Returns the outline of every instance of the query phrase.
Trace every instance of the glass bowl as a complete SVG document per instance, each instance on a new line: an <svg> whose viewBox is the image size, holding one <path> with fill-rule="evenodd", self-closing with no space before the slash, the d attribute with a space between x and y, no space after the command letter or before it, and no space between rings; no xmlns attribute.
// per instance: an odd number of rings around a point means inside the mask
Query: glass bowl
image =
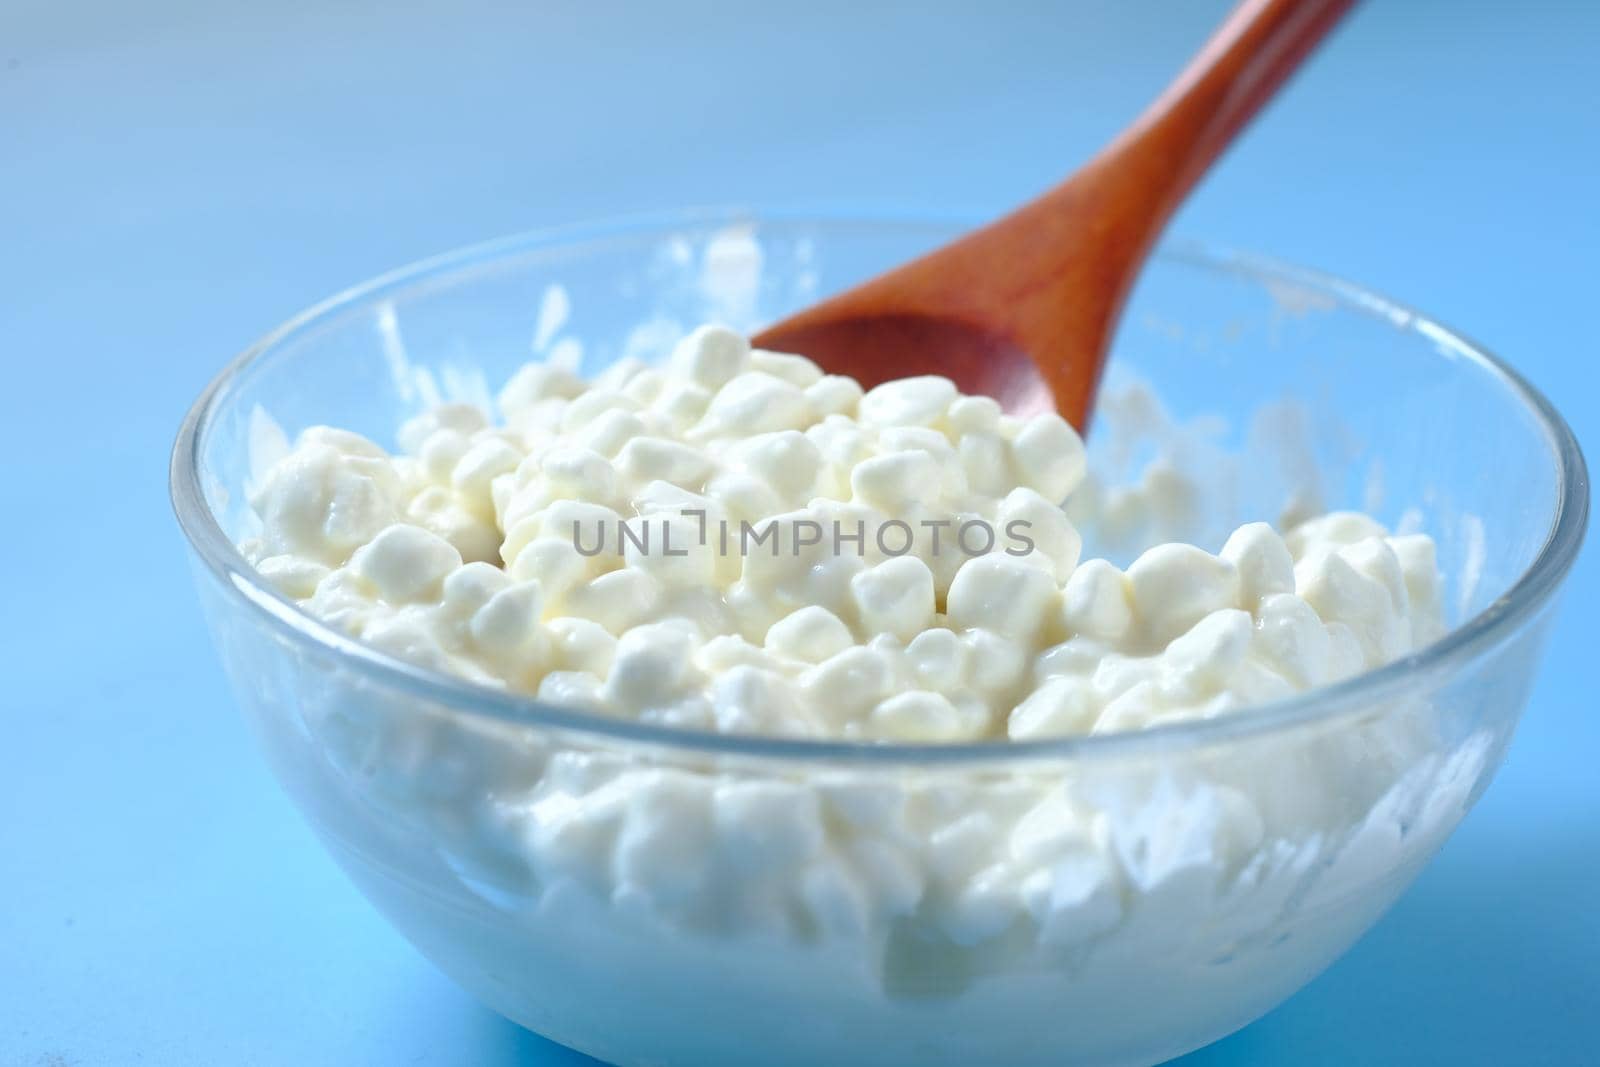
<svg viewBox="0 0 1600 1067"><path fill-rule="evenodd" d="M443 398L481 401L528 359L576 359L590 373L625 355L657 353L688 327L710 318L749 328L941 243L964 227L954 222L760 216L724 210L518 236L428 261L347 291L282 326L234 362L202 394L180 431L172 462L172 491L207 615L239 700L278 777L347 874L407 938L486 1005L545 1036L620 1065L1153 1063L1213 1041L1268 1011L1341 955L1398 897L1484 789L1509 743L1587 517L1587 481L1576 441L1548 402L1490 354L1425 317L1343 282L1240 255L1175 246L1156 256L1130 301L1091 444L1091 462L1114 479L1181 465L1205 487L1187 513L1097 532L1099 551L1125 555L1155 536L1187 535L1214 551L1231 526L1297 509L1353 507L1436 538L1453 628L1441 641L1381 669L1305 695L1211 719L1129 733L1002 745L884 746L711 735L594 717L413 667L317 622L261 581L233 546L253 531L247 492L286 434L327 422L390 444L401 421ZM1127 431L1154 428L1161 460Z"/></svg>

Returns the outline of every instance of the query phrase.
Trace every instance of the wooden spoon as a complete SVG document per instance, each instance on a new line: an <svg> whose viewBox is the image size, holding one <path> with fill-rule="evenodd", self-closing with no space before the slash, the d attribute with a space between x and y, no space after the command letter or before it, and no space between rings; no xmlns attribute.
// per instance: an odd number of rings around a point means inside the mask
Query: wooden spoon
<svg viewBox="0 0 1600 1067"><path fill-rule="evenodd" d="M1126 131L1068 180L1012 213L950 244L770 327L753 339L760 347L806 354L830 371L852 375L868 386L907 375L942 373L968 392L988 393L1016 412L1056 409L1084 429L1120 308L1150 248L1169 216L1217 157L1355 0L1243 0L1172 85Z"/></svg>

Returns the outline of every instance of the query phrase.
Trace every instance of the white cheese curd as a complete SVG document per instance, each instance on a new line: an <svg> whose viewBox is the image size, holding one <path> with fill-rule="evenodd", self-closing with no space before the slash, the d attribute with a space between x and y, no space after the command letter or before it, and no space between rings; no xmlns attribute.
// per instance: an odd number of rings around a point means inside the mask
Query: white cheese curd
<svg viewBox="0 0 1600 1067"><path fill-rule="evenodd" d="M1083 518L1112 495L1087 480L1083 442L1057 414L1019 419L935 376L898 380L867 390L800 357L755 350L735 331L707 325L686 336L659 367L627 360L589 383L556 366L525 366L498 395L499 415L456 404L426 412L400 428L395 454L349 432L313 427L261 478L250 499L261 528L242 548L261 574L316 617L405 660L599 715L717 733L888 743L1010 742L1118 732L1220 716L1377 668L1434 640L1444 630L1432 541L1350 513L1327 514L1280 532L1261 522L1240 527L1218 549L1158 543L1123 568L1084 555ZM901 766L863 769L798 762L778 772L689 757L641 760L604 746L574 747L504 723L470 724L329 692L327 709L303 712L337 764L378 794L394 818L424 826L469 885L523 898L531 958L595 952L620 969L661 968L661 989L714 987L736 965L756 997L768 973L836 997L840 1027L874 1003L931 1004L918 975L1006 975L1005 1000L974 1001L973 1032L1009 1011L1022 1035L1031 1010L1081 1012L1083 1056L1144 1016L1128 1005L1191 999L1197 1012L1230 959L1265 997L1277 979L1252 967L1316 969L1387 903L1355 908L1345 888L1426 858L1488 755L1476 737L1447 752L1413 715L1371 716L1323 733L1159 763L1021 764L983 776ZM525 996L581 1014L589 1000L532 977ZM1327 905L1285 950L1273 924Z"/></svg>
<svg viewBox="0 0 1600 1067"><path fill-rule="evenodd" d="M1081 555L1082 538L1063 505L1085 478L1085 449L1072 427L1054 413L1020 420L934 376L896 380L866 391L798 356L753 350L737 332L705 325L680 342L662 368L624 360L590 383L559 367L528 365L500 393L501 422L466 404L437 407L401 427L397 455L341 429L311 428L268 474L252 498L263 530L246 548L261 572L318 616L416 662L537 695L565 694L597 713L732 732L929 742L1032 738L1123 730L1210 716L1374 668L1431 641L1442 629L1431 544L1424 536L1392 537L1370 518L1342 512L1307 521L1281 535L1260 523L1239 528L1216 555L1185 543L1152 546L1124 571ZM946 656L928 656L929 640L944 632L954 639ZM487 595L486 563L502 570L506 586Z"/></svg>

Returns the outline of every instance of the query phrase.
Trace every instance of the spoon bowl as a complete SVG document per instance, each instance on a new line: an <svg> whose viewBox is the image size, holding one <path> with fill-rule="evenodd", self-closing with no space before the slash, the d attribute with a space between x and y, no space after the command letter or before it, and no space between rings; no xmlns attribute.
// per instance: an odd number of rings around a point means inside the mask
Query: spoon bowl
<svg viewBox="0 0 1600 1067"><path fill-rule="evenodd" d="M1050 410L1056 406L1051 387L1027 353L1016 342L994 329L958 319L913 312L888 312L836 321L794 325L781 334L781 346L803 353L826 367L852 375L867 389L898 378L936 373L957 382L965 392L988 395L1000 401L1006 409L1023 415Z"/></svg>

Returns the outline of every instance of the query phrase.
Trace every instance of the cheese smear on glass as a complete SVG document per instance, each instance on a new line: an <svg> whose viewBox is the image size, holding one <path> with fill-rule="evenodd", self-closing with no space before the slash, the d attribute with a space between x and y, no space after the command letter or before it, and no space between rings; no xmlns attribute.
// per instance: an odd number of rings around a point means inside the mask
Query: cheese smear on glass
<svg viewBox="0 0 1600 1067"><path fill-rule="evenodd" d="M756 350L731 329L705 325L680 342L662 367L626 359L590 382L551 364L528 364L499 393L500 421L473 405L442 405L402 426L395 455L353 432L313 427L265 475L251 497L262 530L242 547L257 569L310 612L378 648L425 666L603 715L724 733L905 742L1015 740L1116 731L1213 716L1345 678L1410 653L1443 632L1433 544L1425 535L1394 536L1360 513L1329 513L1279 533L1263 522L1239 527L1215 555L1186 543L1153 546L1125 569L1081 556L1082 537L1063 507L1086 475L1081 438L1055 413L1018 418L936 376L901 379L867 390L798 356Z"/></svg>

